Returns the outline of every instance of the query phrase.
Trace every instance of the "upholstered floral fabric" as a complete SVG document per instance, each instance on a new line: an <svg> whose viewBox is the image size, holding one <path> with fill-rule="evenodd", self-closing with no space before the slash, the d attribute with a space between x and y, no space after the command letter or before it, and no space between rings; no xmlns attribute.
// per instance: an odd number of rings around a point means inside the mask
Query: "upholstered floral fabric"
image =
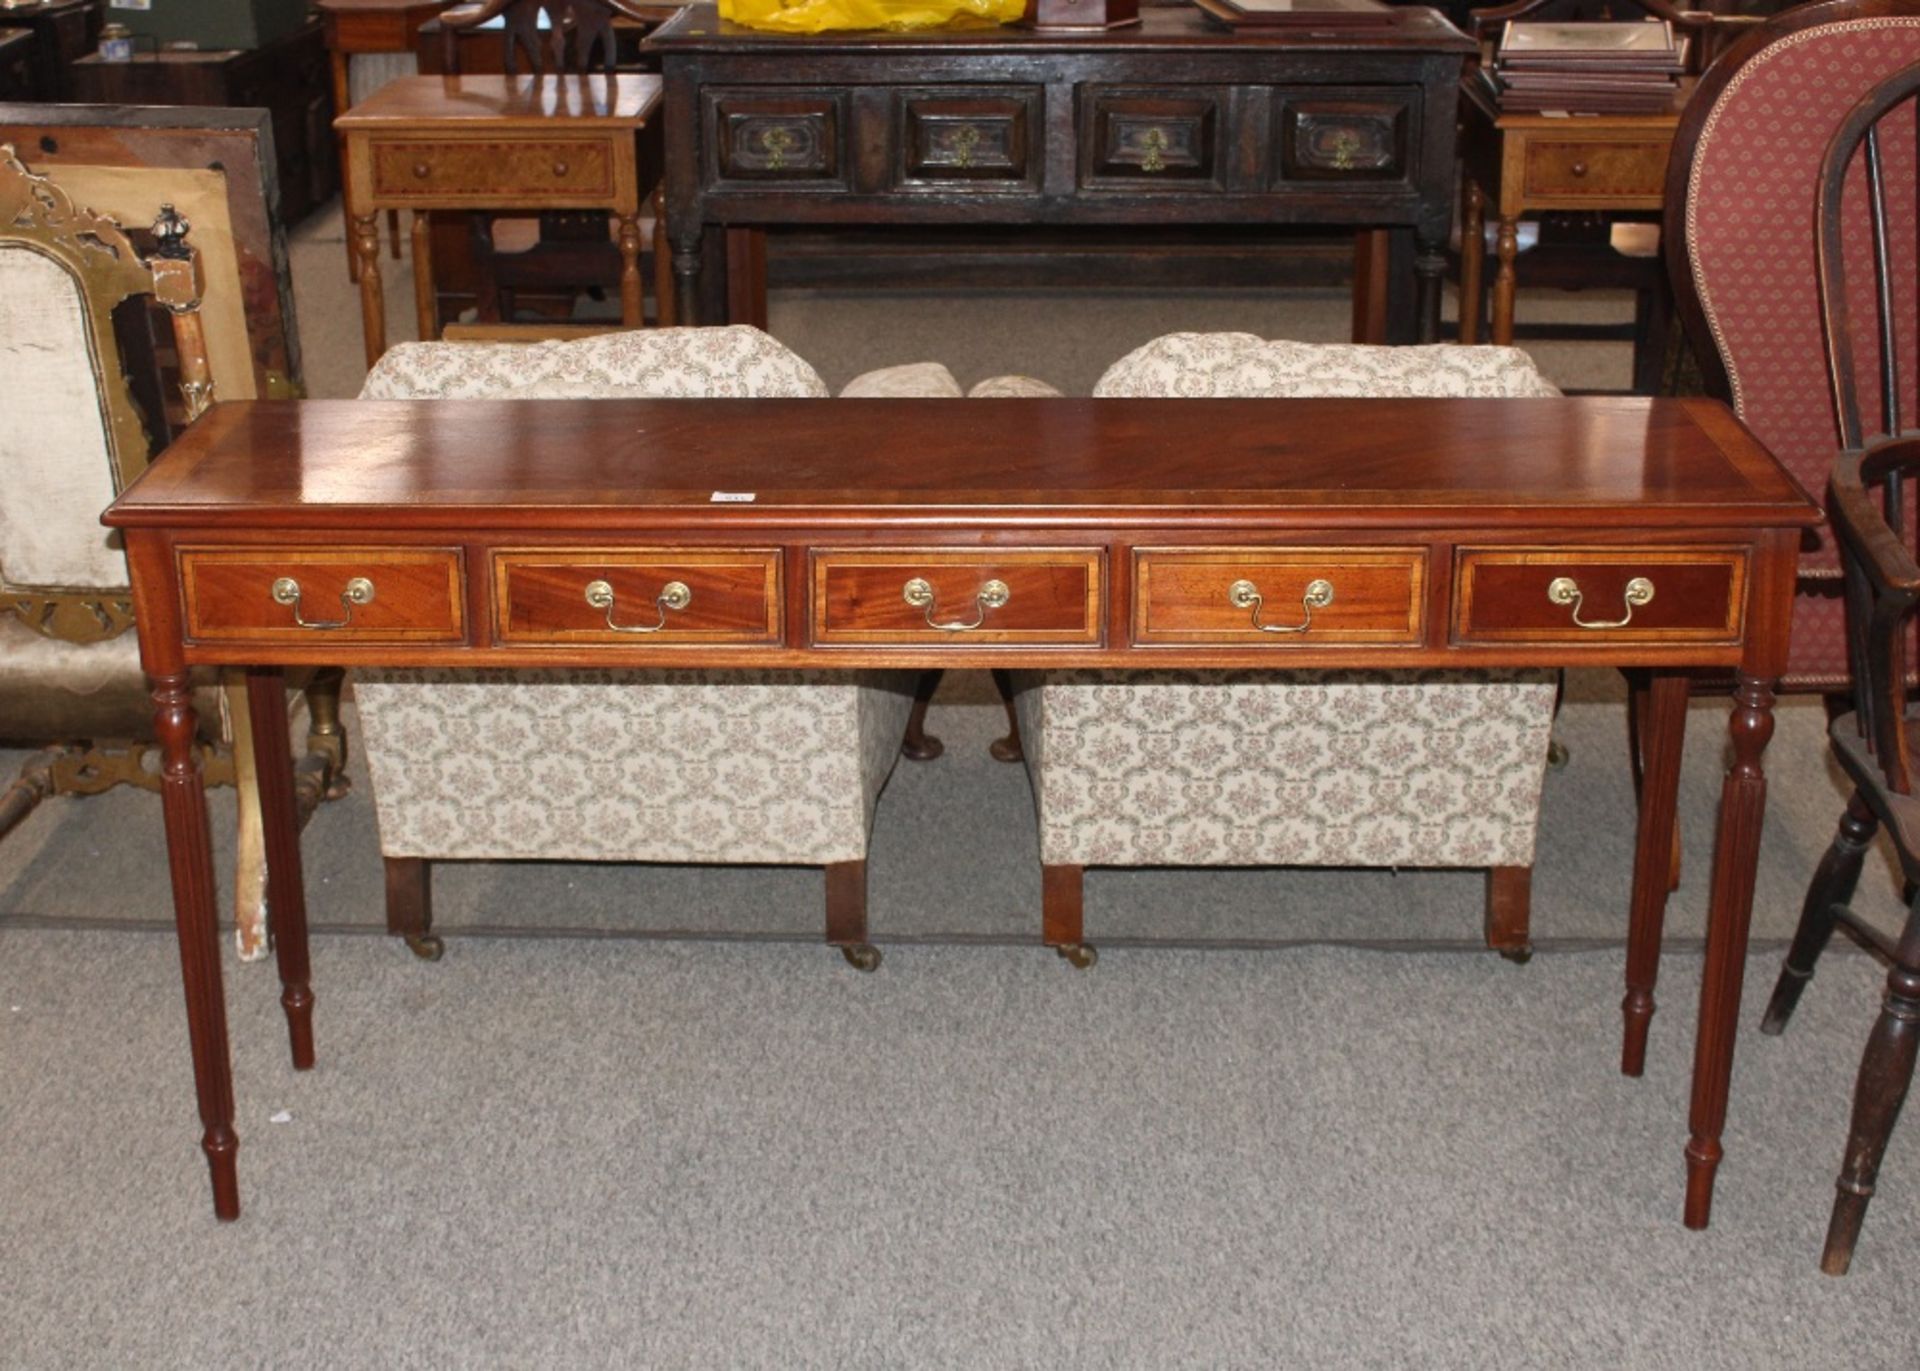
<svg viewBox="0 0 1920 1371"><path fill-rule="evenodd" d="M1305 671L1285 674L1081 672L1018 675L1016 705L1039 816L1042 862L1087 865L1199 865L1530 866L1555 692L1551 673L1368 673Z"/></svg>
<svg viewBox="0 0 1920 1371"><path fill-rule="evenodd" d="M1093 389L1095 397L1202 398L1394 397L1430 396L1508 398L1557 395L1559 391L1542 377L1527 354L1516 348L1450 345L1399 347L1269 341L1244 333L1174 333L1146 343L1110 367Z"/></svg>
<svg viewBox="0 0 1920 1371"><path fill-rule="evenodd" d="M935 362L923 362L876 369L855 377L840 390L840 398L960 398L964 393L957 380L945 365ZM964 392L968 398L1042 397L1060 396L1061 392L1044 382L1030 377L1012 374L987 378Z"/></svg>
<svg viewBox="0 0 1920 1371"><path fill-rule="evenodd" d="M1820 169L1830 138L1855 104L1878 83L1920 59L1920 14L1901 14L1827 22L1785 35L1741 64L1712 102L1688 170L1685 237L1692 276L1741 417L1815 498L1823 498L1839 439L1823 344L1812 229ZM1877 313L1872 294L1871 249L1862 164L1856 158L1845 199L1844 253L1850 265L1849 300L1866 429L1879 431ZM1787 680L1804 687L1847 682L1842 600L1835 584L1831 593L1796 598ZM1915 140L1911 105L1884 126L1880 142L1890 224L1915 223ZM1917 320L1914 253L1894 252L1894 310L1908 423L1914 411ZM1837 554L1824 528L1802 560L1802 572L1838 581Z"/></svg>
<svg viewBox="0 0 1920 1371"><path fill-rule="evenodd" d="M1019 374L1008 374L989 378L977 383L967 392L968 398L1036 398L1059 397L1063 393L1045 381Z"/></svg>
<svg viewBox="0 0 1920 1371"><path fill-rule="evenodd" d="M865 858L874 803L894 764L912 701L912 675L831 676L786 672L455 671L398 669L358 673L355 688L375 792L382 853L389 857L819 864Z"/></svg>
<svg viewBox="0 0 1920 1371"><path fill-rule="evenodd" d="M396 344L373 365L360 394L361 399L513 398L536 386L533 395L589 394L596 398L826 398L831 392L810 364L765 333L747 326L631 330L580 339L534 343L422 342Z"/></svg>

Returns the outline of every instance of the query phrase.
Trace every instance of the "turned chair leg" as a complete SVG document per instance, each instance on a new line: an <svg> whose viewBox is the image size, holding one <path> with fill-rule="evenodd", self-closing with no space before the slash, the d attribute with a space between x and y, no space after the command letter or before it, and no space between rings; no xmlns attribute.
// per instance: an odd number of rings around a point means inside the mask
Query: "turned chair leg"
<svg viewBox="0 0 1920 1371"><path fill-rule="evenodd" d="M232 737L232 750L237 806L235 889L235 944L240 961L247 962L264 959L271 950L267 903L267 876L263 828L253 748L250 708L244 670L228 667L222 671L222 685Z"/></svg>
<svg viewBox="0 0 1920 1371"><path fill-rule="evenodd" d="M1488 868L1484 928L1486 946L1508 960L1522 965L1529 961L1533 953L1530 936L1531 865Z"/></svg>
<svg viewBox="0 0 1920 1371"><path fill-rule="evenodd" d="M1796 932L1761 1023L1761 1032L1775 1036L1783 1032L1837 924L1839 911L1850 901L1857 886L1864 860L1877 832L1879 824L1856 789L1849 800L1834 837L1811 879Z"/></svg>
<svg viewBox="0 0 1920 1371"><path fill-rule="evenodd" d="M944 675L942 669L923 670L916 680L914 700L902 744L902 754L910 760L927 761L935 759L943 754L944 746L940 739L926 733L925 728L927 712L931 701Z"/></svg>
<svg viewBox="0 0 1920 1371"><path fill-rule="evenodd" d="M422 960L438 961L444 953L444 943L440 937L432 933L431 884L431 862L425 858L385 857L387 923L389 935L402 937L411 951Z"/></svg>
<svg viewBox="0 0 1920 1371"><path fill-rule="evenodd" d="M1098 951L1084 940L1084 867L1076 864L1043 864L1042 871L1043 942L1078 969L1089 969L1097 963Z"/></svg>
<svg viewBox="0 0 1920 1371"><path fill-rule="evenodd" d="M309 758L319 758L325 769L324 799L334 800L344 797L351 787L346 774L347 750L346 733L340 719L340 702L345 672L339 668L321 668L316 671L303 690L308 712L307 754Z"/></svg>
<svg viewBox="0 0 1920 1371"><path fill-rule="evenodd" d="M1002 702L1008 721L1008 734L990 745L990 754L997 760L1004 762L1017 762L1023 760L1024 755L1017 713L1015 706L1011 671L1003 669L992 669L991 675Z"/></svg>
<svg viewBox="0 0 1920 1371"><path fill-rule="evenodd" d="M849 964L863 972L875 971L881 963L882 953L868 941L867 912L867 862L863 859L825 864L825 939L831 945L838 946Z"/></svg>
<svg viewBox="0 0 1920 1371"><path fill-rule="evenodd" d="M1888 980L1882 1010L1867 1043L1856 1084L1851 1124L1821 1266L1827 1275L1846 1275L1871 1197L1883 1155L1909 1089L1920 1044L1920 905L1911 909Z"/></svg>

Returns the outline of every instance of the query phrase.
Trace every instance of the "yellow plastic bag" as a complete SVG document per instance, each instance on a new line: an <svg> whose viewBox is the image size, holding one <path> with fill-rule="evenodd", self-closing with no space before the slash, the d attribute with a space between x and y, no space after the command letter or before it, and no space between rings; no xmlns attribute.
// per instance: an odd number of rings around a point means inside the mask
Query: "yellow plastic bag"
<svg viewBox="0 0 1920 1371"><path fill-rule="evenodd" d="M789 33L816 33L825 31L874 29L907 30L943 27L980 28L1016 21L1024 14L1026 0L718 0L720 18L755 29Z"/></svg>

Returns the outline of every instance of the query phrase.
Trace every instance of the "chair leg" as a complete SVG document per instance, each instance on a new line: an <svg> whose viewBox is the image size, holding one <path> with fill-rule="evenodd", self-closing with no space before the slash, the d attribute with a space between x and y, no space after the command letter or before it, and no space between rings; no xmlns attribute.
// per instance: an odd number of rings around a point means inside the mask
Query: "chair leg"
<svg viewBox="0 0 1920 1371"><path fill-rule="evenodd" d="M1855 790L1840 820L1838 830L1811 879L1796 932L1763 1017L1760 1031L1773 1036L1783 1032L1835 928L1839 911L1854 895L1865 858L1878 830L1878 821Z"/></svg>
<svg viewBox="0 0 1920 1371"><path fill-rule="evenodd" d="M860 971L871 972L881 965L882 953L868 941L867 912L867 862L863 859L825 864L825 936L828 943L839 947L847 962Z"/></svg>
<svg viewBox="0 0 1920 1371"><path fill-rule="evenodd" d="M22 821L45 798L54 792L52 766L54 758L62 753L63 749L53 748L31 754L25 762L15 780L0 796L0 838L4 836Z"/></svg>
<svg viewBox="0 0 1920 1371"><path fill-rule="evenodd" d="M303 690L308 712L307 755L311 758L318 758L325 767L324 799L336 800L345 796L351 787L346 773L347 751L346 734L340 718L340 702L345 672L339 668L321 668L316 671Z"/></svg>
<svg viewBox="0 0 1920 1371"><path fill-rule="evenodd" d="M902 743L902 754L910 760L927 761L935 759L943 754L944 746L940 739L926 733L925 725L928 708L945 672L940 669L931 669L920 672L916 682L915 697Z"/></svg>
<svg viewBox="0 0 1920 1371"><path fill-rule="evenodd" d="M438 961L444 953L444 940L432 933L431 882L431 863L428 859L385 857L387 923L389 935L402 937L415 956L427 961Z"/></svg>
<svg viewBox="0 0 1920 1371"><path fill-rule="evenodd" d="M232 750L237 807L235 890L235 944L240 961L249 962L264 959L272 949L267 907L267 876L263 828L253 748L251 717L244 671L229 667L222 672L222 687L233 737Z"/></svg>
<svg viewBox="0 0 1920 1371"><path fill-rule="evenodd" d="M1895 964L1889 973L1882 1011L1869 1038L1856 1084L1851 1124L1821 1265L1826 1275L1846 1275L1874 1188L1881 1160L1909 1089L1920 1044L1920 914L1910 912Z"/></svg>
<svg viewBox="0 0 1920 1371"><path fill-rule="evenodd" d="M1042 872L1043 941L1078 969L1089 969L1097 963L1097 950L1084 940L1084 867L1076 864L1043 864Z"/></svg>
<svg viewBox="0 0 1920 1371"><path fill-rule="evenodd" d="M990 672L1007 716L1009 731L1007 735L991 744L989 750L994 759L1004 762L1017 762L1023 760L1024 754L1015 704L1011 671L996 668Z"/></svg>
<svg viewBox="0 0 1920 1371"><path fill-rule="evenodd" d="M1487 947L1511 962L1523 965L1530 960L1533 953L1530 936L1531 865L1488 868L1485 916L1485 939Z"/></svg>

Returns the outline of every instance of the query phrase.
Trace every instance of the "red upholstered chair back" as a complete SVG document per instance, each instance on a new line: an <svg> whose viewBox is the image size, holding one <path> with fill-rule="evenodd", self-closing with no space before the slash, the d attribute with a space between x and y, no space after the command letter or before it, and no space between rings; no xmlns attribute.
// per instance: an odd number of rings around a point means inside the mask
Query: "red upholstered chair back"
<svg viewBox="0 0 1920 1371"><path fill-rule="evenodd" d="M1812 493L1823 494L1842 441L1823 327L1813 231L1822 160L1834 135L1860 100L1886 79L1920 59L1920 11L1904 0L1832 0L1787 11L1737 42L1703 77L1677 133L1667 179L1664 242L1679 309L1710 384ZM1910 105L1882 126L1879 141L1886 218L1895 244L1887 274L1899 359L1897 385L1904 414L1915 414L1920 338L1920 296L1916 292L1916 132ZM1850 682L1839 558L1830 531L1820 529L1803 552L1786 688L1842 693ZM1875 272L1855 271L1847 282L1853 375L1867 430L1884 432ZM1849 261L1873 261L1863 153L1852 159L1841 227Z"/></svg>

